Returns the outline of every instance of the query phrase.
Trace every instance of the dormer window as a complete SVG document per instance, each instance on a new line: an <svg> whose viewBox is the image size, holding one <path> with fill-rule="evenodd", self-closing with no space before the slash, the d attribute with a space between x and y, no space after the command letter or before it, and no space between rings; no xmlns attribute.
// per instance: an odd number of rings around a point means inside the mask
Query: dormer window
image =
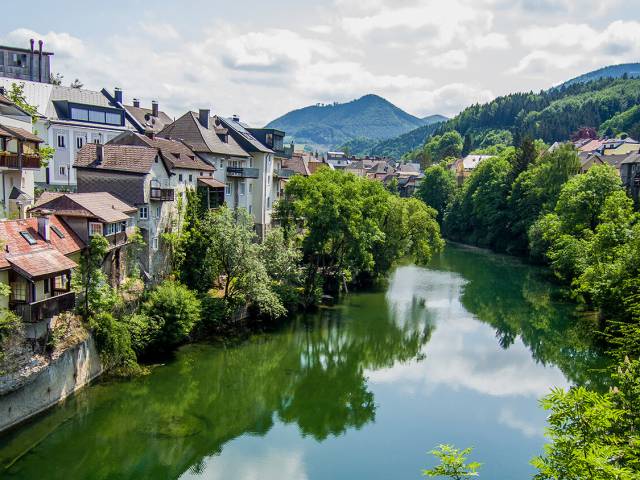
<svg viewBox="0 0 640 480"><path fill-rule="evenodd" d="M28 243L30 245L34 245L37 243L36 241L31 234L27 231L21 231L20 234Z"/></svg>

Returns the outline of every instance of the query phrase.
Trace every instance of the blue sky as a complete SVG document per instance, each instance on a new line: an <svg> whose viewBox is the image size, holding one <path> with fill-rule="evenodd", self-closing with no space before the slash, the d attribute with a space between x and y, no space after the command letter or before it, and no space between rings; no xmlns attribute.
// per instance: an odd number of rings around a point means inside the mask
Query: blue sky
<svg viewBox="0 0 640 480"><path fill-rule="evenodd" d="M329 0L307 2L287 0L227 2L213 1L139 1L86 2L63 0L55 2L33 0L24 8L4 9L0 43L27 46L29 38L41 38L54 53L53 70L63 74L65 85L78 77L90 89L122 87L127 101L136 96L148 105L155 98L170 115L179 115L187 109L209 108L222 115L236 114L258 126L292 109L319 102L347 101L372 92L384 96L409 112L420 116L437 113L452 115L474 102L482 102L504 93L545 88L601 66L640 60L640 15L636 0Z"/></svg>

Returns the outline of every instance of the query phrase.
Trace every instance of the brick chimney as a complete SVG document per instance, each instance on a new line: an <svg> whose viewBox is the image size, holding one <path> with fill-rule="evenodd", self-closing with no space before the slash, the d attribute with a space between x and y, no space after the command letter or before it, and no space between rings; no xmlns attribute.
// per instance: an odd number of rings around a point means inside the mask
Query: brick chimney
<svg viewBox="0 0 640 480"><path fill-rule="evenodd" d="M199 112L199 121L202 126L207 129L209 128L209 122L210 110L208 109L200 109Z"/></svg>
<svg viewBox="0 0 640 480"><path fill-rule="evenodd" d="M136 98L134 98L133 101L133 105L134 107L139 108L140 106L140 100Z"/></svg>
<svg viewBox="0 0 640 480"><path fill-rule="evenodd" d="M158 117L159 115L159 106L157 101L153 99L152 104L152 114L154 117Z"/></svg>
<svg viewBox="0 0 640 480"><path fill-rule="evenodd" d="M232 120L235 122L240 122L240 118L239 115L235 114L232 116Z"/></svg>
<svg viewBox="0 0 640 480"><path fill-rule="evenodd" d="M43 239L47 242L51 241L50 240L50 216L53 212L50 210L44 210L40 210L37 214L37 221L38 233L42 239Z"/></svg>
<svg viewBox="0 0 640 480"><path fill-rule="evenodd" d="M122 90L118 87L115 87L114 92L114 96L116 103L122 104L123 100L123 94Z"/></svg>
<svg viewBox="0 0 640 480"><path fill-rule="evenodd" d="M96 144L96 164L99 165L103 162L104 158L104 145L100 143Z"/></svg>

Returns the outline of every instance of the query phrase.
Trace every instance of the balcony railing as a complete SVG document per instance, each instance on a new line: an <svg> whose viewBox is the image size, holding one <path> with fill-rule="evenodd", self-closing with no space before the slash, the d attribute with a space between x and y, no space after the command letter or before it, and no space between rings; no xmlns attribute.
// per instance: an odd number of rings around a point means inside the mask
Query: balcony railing
<svg viewBox="0 0 640 480"><path fill-rule="evenodd" d="M259 178L259 169L255 168L233 167L229 166L226 170L227 177L246 178Z"/></svg>
<svg viewBox="0 0 640 480"><path fill-rule="evenodd" d="M292 169L288 169L284 168L275 171L274 174L277 178L283 179L287 179L295 175L295 171Z"/></svg>
<svg viewBox="0 0 640 480"><path fill-rule="evenodd" d="M105 237L109 243L109 248L113 248L124 245L128 242L128 237L126 232L118 232L112 235L108 235Z"/></svg>
<svg viewBox="0 0 640 480"><path fill-rule="evenodd" d="M40 155L22 155L22 157L17 154L4 154L0 153L0 168L19 169L25 168L26 169L39 169L41 165L40 159Z"/></svg>
<svg viewBox="0 0 640 480"><path fill-rule="evenodd" d="M59 295L46 299L31 303L16 303L11 305L18 316L22 318L24 322L31 323L35 323L52 317L62 312L72 310L75 306L75 292L66 292Z"/></svg>
<svg viewBox="0 0 640 480"><path fill-rule="evenodd" d="M174 189L170 188L166 188L150 187L150 199L158 201L174 201L175 196Z"/></svg>

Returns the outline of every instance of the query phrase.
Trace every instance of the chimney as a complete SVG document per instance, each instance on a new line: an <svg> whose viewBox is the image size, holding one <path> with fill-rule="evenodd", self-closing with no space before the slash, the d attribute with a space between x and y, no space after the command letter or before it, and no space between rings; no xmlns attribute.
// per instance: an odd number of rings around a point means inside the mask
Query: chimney
<svg viewBox="0 0 640 480"><path fill-rule="evenodd" d="M133 105L134 107L139 108L140 106L140 100L136 98L134 98L133 101Z"/></svg>
<svg viewBox="0 0 640 480"><path fill-rule="evenodd" d="M202 126L207 129L209 128L209 122L210 110L208 109L200 109L199 112L199 121Z"/></svg>
<svg viewBox="0 0 640 480"><path fill-rule="evenodd" d="M99 165L103 162L104 158L104 145L100 143L96 144L96 164Z"/></svg>
<svg viewBox="0 0 640 480"><path fill-rule="evenodd" d="M45 210L40 210L37 214L37 221L38 233L46 242L50 242L50 216L53 212L50 210Z"/></svg>
<svg viewBox="0 0 640 480"><path fill-rule="evenodd" d="M235 114L232 116L232 120L235 122L240 122L240 117L236 114Z"/></svg>
<svg viewBox="0 0 640 480"><path fill-rule="evenodd" d="M30 39L30 57L29 76L29 80L33 81L34 77L34 48L35 41L32 37L32 39Z"/></svg>
<svg viewBox="0 0 640 480"><path fill-rule="evenodd" d="M149 139L154 140L155 138L155 134L153 130L149 129L145 130L145 137L146 135Z"/></svg>
<svg viewBox="0 0 640 480"><path fill-rule="evenodd" d="M115 87L114 92L114 96L116 104L117 103L122 104L123 100L123 94L122 90L118 87Z"/></svg>
<svg viewBox="0 0 640 480"><path fill-rule="evenodd" d="M38 81L40 82L44 81L42 79L42 63L43 41L39 39L38 43L39 47L38 56Z"/></svg>
<svg viewBox="0 0 640 480"><path fill-rule="evenodd" d="M157 101L153 99L152 104L152 116L157 117L159 116L159 106Z"/></svg>

